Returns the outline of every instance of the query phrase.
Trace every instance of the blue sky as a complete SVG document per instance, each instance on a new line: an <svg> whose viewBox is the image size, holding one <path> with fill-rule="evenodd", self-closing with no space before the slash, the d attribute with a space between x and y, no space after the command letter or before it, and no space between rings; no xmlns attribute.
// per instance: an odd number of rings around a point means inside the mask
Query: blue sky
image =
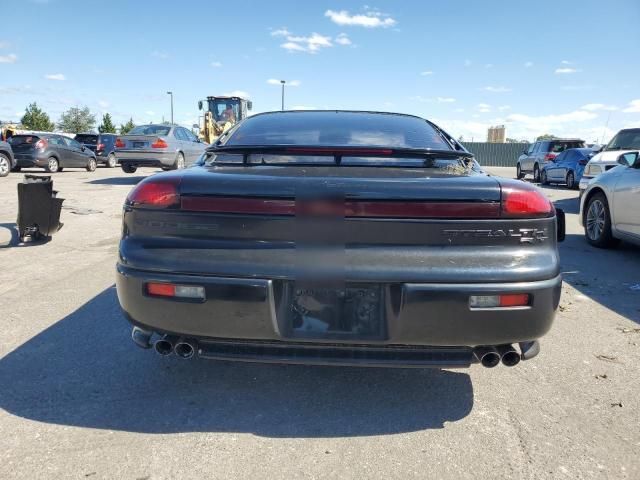
<svg viewBox="0 0 640 480"><path fill-rule="evenodd" d="M640 125L640 4L639 0L573 1L383 1L367 4L344 0L330 2L237 0L224 3L208 1L169 2L65 0L0 0L0 11L12 13L3 17L0 32L0 120L18 120L29 102L36 101L56 120L62 111L73 105L86 105L99 115L109 111L118 123L131 117L138 123L169 119L169 89L175 93L175 122L189 125L198 120L197 100L209 95L243 92L253 100L254 112L280 109L280 88L268 80L286 79L293 84L286 91L286 108L332 108L395 111L417 114L435 121L455 135L485 141L487 126L505 123L508 137L531 139L542 133L580 136L590 141L610 136L620 128Z"/></svg>

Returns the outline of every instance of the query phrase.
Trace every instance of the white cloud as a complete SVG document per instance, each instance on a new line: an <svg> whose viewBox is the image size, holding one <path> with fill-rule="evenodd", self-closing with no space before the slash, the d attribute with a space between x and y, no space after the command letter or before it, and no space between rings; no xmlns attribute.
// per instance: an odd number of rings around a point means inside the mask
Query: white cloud
<svg viewBox="0 0 640 480"><path fill-rule="evenodd" d="M512 89L504 86L487 86L482 89L485 91L493 93L501 93L510 92L511 90Z"/></svg>
<svg viewBox="0 0 640 480"><path fill-rule="evenodd" d="M314 32L309 36L295 36L291 35L286 37L287 41L279 46L290 52L303 52L312 54L317 53L320 49L325 48L332 47L333 45L331 37L322 35Z"/></svg>
<svg viewBox="0 0 640 480"><path fill-rule="evenodd" d="M485 113L491 112L491 105L485 103L481 103L477 105L478 112Z"/></svg>
<svg viewBox="0 0 640 480"><path fill-rule="evenodd" d="M161 59L166 59L170 56L165 52L159 51L153 51L151 54L153 57Z"/></svg>
<svg viewBox="0 0 640 480"><path fill-rule="evenodd" d="M10 44L8 42L4 41L0 41L0 49L4 49L8 48Z"/></svg>
<svg viewBox="0 0 640 480"><path fill-rule="evenodd" d="M623 111L623 112L628 113L640 113L640 99L637 99L630 101L629 105Z"/></svg>
<svg viewBox="0 0 640 480"><path fill-rule="evenodd" d="M102 100L100 100L96 103L98 103L99 107L104 108L108 108L110 104L106 101Z"/></svg>
<svg viewBox="0 0 640 480"><path fill-rule="evenodd" d="M562 90L569 91L581 91L594 89L592 85L565 85L561 87Z"/></svg>
<svg viewBox="0 0 640 480"><path fill-rule="evenodd" d="M472 64L471 60L467 59L464 62L464 66L466 67L470 67Z"/></svg>
<svg viewBox="0 0 640 480"><path fill-rule="evenodd" d="M387 28L396 25L397 21L389 16L376 11L370 10L363 14L356 14L352 15L346 10L337 11L331 10L327 10L324 16L330 18L332 22L342 26L359 26L367 28Z"/></svg>
<svg viewBox="0 0 640 480"><path fill-rule="evenodd" d="M428 76L433 75L433 71L429 70L425 71L423 71L419 74L422 76Z"/></svg>
<svg viewBox="0 0 640 480"><path fill-rule="evenodd" d="M149 116L154 116L155 114L155 112L151 110L147 110L149 111L145 111L145 114Z"/></svg>
<svg viewBox="0 0 640 480"><path fill-rule="evenodd" d="M346 46L352 44L352 42L348 35L344 33L340 33L335 39L335 42L340 45Z"/></svg>
<svg viewBox="0 0 640 480"><path fill-rule="evenodd" d="M529 61L528 61L524 63L524 67L527 68L531 68L534 64L533 62Z"/></svg>
<svg viewBox="0 0 640 480"><path fill-rule="evenodd" d="M563 60L562 59L561 64L566 65L570 65L571 63L571 62L567 60Z"/></svg>
<svg viewBox="0 0 640 480"><path fill-rule="evenodd" d="M564 67L562 68L558 68L555 70L555 74L571 74L576 73L581 71L581 70L569 67Z"/></svg>
<svg viewBox="0 0 640 480"><path fill-rule="evenodd" d="M4 63L11 64L15 63L17 61L18 57L15 53L11 53L7 55L1 55L0 58L0 63Z"/></svg>
<svg viewBox="0 0 640 480"><path fill-rule="evenodd" d="M218 61L214 61L210 63L211 67L218 68L222 67L224 65L220 62Z"/></svg>
<svg viewBox="0 0 640 480"><path fill-rule="evenodd" d="M453 110L455 111L454 112L460 113L465 111L464 108L457 108Z"/></svg>
<svg viewBox="0 0 640 480"><path fill-rule="evenodd" d="M436 101L440 103L452 103L456 101L456 99L452 97L436 97Z"/></svg>
<svg viewBox="0 0 640 480"><path fill-rule="evenodd" d="M284 27L271 31L271 36L280 36L285 37L291 35L291 34L286 27Z"/></svg>
<svg viewBox="0 0 640 480"><path fill-rule="evenodd" d="M589 103L591 104L582 105L581 110L592 111L614 111L619 109L615 106L611 105L607 105L600 103Z"/></svg>
<svg viewBox="0 0 640 480"><path fill-rule="evenodd" d="M66 80L66 79L65 75L61 73L56 73L58 74L47 74L43 77L49 80L62 81Z"/></svg>
<svg viewBox="0 0 640 480"><path fill-rule="evenodd" d="M223 94L223 96L236 96L244 98L250 98L251 96L248 92L240 90L233 90L235 91L228 92Z"/></svg>
<svg viewBox="0 0 640 480"><path fill-rule="evenodd" d="M500 111L504 111L512 109L510 105L502 105L498 107L499 112Z"/></svg>
<svg viewBox="0 0 640 480"><path fill-rule="evenodd" d="M286 86L296 87L300 86L301 82L298 80L289 80L291 81L286 81ZM272 78L267 80L267 83L271 85L281 85L281 81L277 79Z"/></svg>

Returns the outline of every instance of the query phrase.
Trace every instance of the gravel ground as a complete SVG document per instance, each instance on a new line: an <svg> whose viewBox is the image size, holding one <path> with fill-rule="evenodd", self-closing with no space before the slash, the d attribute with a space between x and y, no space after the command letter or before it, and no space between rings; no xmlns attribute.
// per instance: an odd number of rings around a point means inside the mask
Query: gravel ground
<svg viewBox="0 0 640 480"><path fill-rule="evenodd" d="M135 347L129 339L130 328L120 314L113 283L122 201L132 186L152 169L128 176L117 169L100 168L94 173L70 170L54 175L55 187L66 200L62 213L63 229L45 244L18 245L14 230L17 207L16 184L23 176L16 174L0 179L0 303L0 478L160 479L165 478L494 478L640 478L640 369L640 249L624 244L615 250L601 251L587 245L577 222L577 192L558 187L545 190L567 213L568 240L560 246L565 280L561 305L552 331L543 339L541 355L514 368L452 370L401 370L259 365L163 358ZM498 174L513 176L513 169L493 169Z"/></svg>

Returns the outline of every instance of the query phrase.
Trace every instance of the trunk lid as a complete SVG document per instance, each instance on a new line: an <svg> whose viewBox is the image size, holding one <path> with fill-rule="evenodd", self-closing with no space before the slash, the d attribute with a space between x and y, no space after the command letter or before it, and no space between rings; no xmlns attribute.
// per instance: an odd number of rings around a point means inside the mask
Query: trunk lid
<svg viewBox="0 0 640 480"><path fill-rule="evenodd" d="M167 137L163 136L153 135L123 135L118 137L121 141L125 143L125 147L118 147L125 149L144 149L153 148L150 146L160 138L166 141Z"/></svg>
<svg viewBox="0 0 640 480"><path fill-rule="evenodd" d="M40 137L36 135L17 135L10 138L10 144L14 153L26 153L35 150L35 145L40 139Z"/></svg>

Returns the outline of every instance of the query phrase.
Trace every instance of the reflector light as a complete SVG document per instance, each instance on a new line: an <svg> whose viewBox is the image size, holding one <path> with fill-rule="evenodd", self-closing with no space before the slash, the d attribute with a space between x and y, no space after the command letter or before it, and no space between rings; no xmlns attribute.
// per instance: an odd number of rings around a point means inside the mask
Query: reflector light
<svg viewBox="0 0 640 480"><path fill-rule="evenodd" d="M104 149L105 145L104 143L100 143L101 144L98 144L96 149L98 150L96 151L100 151Z"/></svg>
<svg viewBox="0 0 640 480"><path fill-rule="evenodd" d="M157 138L155 142L151 144L151 147L156 149L167 148L168 146L167 142L160 138Z"/></svg>
<svg viewBox="0 0 640 480"><path fill-rule="evenodd" d="M553 206L549 199L542 193L536 189L524 187L514 188L504 188L502 193L503 197L502 202L502 210L503 216L512 217L522 217L520 218L549 216L553 211Z"/></svg>
<svg viewBox="0 0 640 480"><path fill-rule="evenodd" d="M148 294L154 296L184 298L204 300L205 298L205 290L203 286L183 285L179 285L168 283L161 283L151 282L146 284L146 289Z"/></svg>
<svg viewBox="0 0 640 480"><path fill-rule="evenodd" d="M180 196L178 190L179 179L175 178L168 178L166 179L152 179L148 181L143 181L131 191L127 198L127 203L132 206L140 206L156 208L164 208L179 205L180 201Z"/></svg>
<svg viewBox="0 0 640 480"><path fill-rule="evenodd" d="M528 306L530 303L530 295L525 293L525 294L520 293L518 294L488 295L474 295L469 297L469 304L471 308L496 308L515 307Z"/></svg>
<svg viewBox="0 0 640 480"><path fill-rule="evenodd" d="M124 148L126 145L124 141L120 138L117 138L115 144L116 147L119 148Z"/></svg>

